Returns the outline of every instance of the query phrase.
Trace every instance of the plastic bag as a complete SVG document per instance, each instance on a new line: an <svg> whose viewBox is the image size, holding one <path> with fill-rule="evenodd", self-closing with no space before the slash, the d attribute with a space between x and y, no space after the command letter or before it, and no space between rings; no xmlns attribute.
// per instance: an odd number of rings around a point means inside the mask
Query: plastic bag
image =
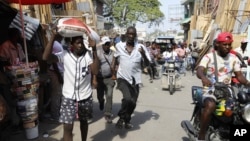
<svg viewBox="0 0 250 141"><path fill-rule="evenodd" d="M58 27L58 33L64 37L74 37L79 36L90 35L91 31L87 25L82 21L78 19L74 18L63 18L58 21L57 29Z"/></svg>

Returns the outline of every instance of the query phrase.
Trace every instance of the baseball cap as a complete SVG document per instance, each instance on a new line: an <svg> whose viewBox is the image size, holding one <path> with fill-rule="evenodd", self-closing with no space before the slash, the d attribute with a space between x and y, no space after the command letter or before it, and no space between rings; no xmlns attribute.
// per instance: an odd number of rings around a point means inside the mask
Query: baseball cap
<svg viewBox="0 0 250 141"><path fill-rule="evenodd" d="M216 40L219 42L233 42L233 38L231 33L227 32L223 32L218 35Z"/></svg>
<svg viewBox="0 0 250 141"><path fill-rule="evenodd" d="M103 45L108 42L111 42L110 38L107 36L105 36L101 38L101 45Z"/></svg>
<svg viewBox="0 0 250 141"><path fill-rule="evenodd" d="M241 43L248 43L250 41L246 38L242 39Z"/></svg>

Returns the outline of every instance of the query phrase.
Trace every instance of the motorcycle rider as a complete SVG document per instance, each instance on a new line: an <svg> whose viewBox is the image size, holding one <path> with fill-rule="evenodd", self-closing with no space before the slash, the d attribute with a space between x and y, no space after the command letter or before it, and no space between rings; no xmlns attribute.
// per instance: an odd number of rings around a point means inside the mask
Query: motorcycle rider
<svg viewBox="0 0 250 141"><path fill-rule="evenodd" d="M169 45L171 44L167 45L166 49L163 53L162 55L165 60L173 59L177 59L178 55L176 51L175 53L174 47L173 49L174 45Z"/></svg>
<svg viewBox="0 0 250 141"><path fill-rule="evenodd" d="M202 80L203 90L203 96L202 98L204 107L202 112L201 113L201 119L200 129L197 140L200 141L205 141L205 137L207 128L211 118L212 113L215 111L216 107L216 98L213 94L209 93L208 92L207 90L213 89L213 85L216 81L215 72L215 68L214 63L215 61L213 57L213 52L209 52L211 53L208 53L202 58L200 63L197 69L197 77ZM217 59L216 58L217 63L218 75L218 82L222 82L226 84L230 85L232 74L233 72L240 83L249 87L250 87L250 83L243 75L240 68L240 63L238 58L233 54L229 52L232 48L231 44L232 46L233 39L232 34L227 32L223 32L218 35L218 36L216 40L216 48L214 49Z"/></svg>
<svg viewBox="0 0 250 141"><path fill-rule="evenodd" d="M177 52L175 52L174 47L175 46L170 44L168 45L167 45L166 49L162 54L162 58L166 60L164 61L171 60L175 60L179 57L178 56ZM166 68L163 64L162 68L162 72L165 72Z"/></svg>

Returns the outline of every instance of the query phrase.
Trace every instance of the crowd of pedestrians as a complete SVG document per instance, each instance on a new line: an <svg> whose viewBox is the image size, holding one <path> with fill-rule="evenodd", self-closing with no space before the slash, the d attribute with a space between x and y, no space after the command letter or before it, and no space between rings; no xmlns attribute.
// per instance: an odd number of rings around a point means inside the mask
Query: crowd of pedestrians
<svg viewBox="0 0 250 141"><path fill-rule="evenodd" d="M70 38L63 38L68 40L66 44L62 44L63 37L55 32L50 39L42 54L42 59L47 62L51 88L50 101L49 116L51 120L57 121L63 124L63 141L69 141L73 140L73 126L76 119L80 120L80 128L82 140L87 140L88 128L88 120L93 118L93 93L96 88L100 111L104 111L104 117L107 123L112 123L114 114L112 110L113 104L113 90L116 88L121 91L122 96L120 109L117 114L119 118L116 123L116 127L120 129L123 128L130 129L134 127L131 121L132 115L135 111L136 105L140 92L140 86L142 83L142 72L147 70L149 82L153 84L153 80L160 77L160 73L164 73L164 65L162 65L162 69L158 69L160 65L158 62L173 59L179 62L178 72L185 75L187 71L191 70L192 74L195 75L195 70L201 49L195 40L189 44L185 42L174 43L168 43L162 53L159 45L154 41L138 42L137 37L137 32L135 27L132 26L127 28L126 33L115 39L111 39L108 35L102 36L99 43L91 39L91 37L88 38L88 44L85 44L83 36L77 36ZM21 45L18 43L21 38L21 34L19 30L14 28L9 28L9 39L0 45L0 57L1 61L0 82L0 88L1 96L5 99L10 111L10 125L14 128L20 125L21 122L16 111L17 106L13 99L10 90L11 84L8 77L5 73L3 67L7 65L13 65L19 62L24 61L25 57ZM203 72L209 61L203 58L198 70L198 76L202 81L204 85L211 85L209 80L203 77ZM221 38L215 42L219 48L224 48L224 46L230 46L232 41L226 42L226 38L223 33ZM234 50L245 56L247 40L243 40L241 50ZM204 125L200 134L199 139L204 139ZM239 79L248 86L248 81ZM240 67L233 66L238 73ZM222 49L214 49L218 52ZM206 117L202 119L206 122ZM224 45L223 42L229 43ZM232 38L230 33L228 36Z"/></svg>

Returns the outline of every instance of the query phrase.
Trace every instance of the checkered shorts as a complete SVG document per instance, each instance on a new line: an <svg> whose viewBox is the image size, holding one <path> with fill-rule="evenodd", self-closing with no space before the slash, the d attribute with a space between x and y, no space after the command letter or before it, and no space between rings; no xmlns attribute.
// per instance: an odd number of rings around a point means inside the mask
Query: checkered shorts
<svg viewBox="0 0 250 141"><path fill-rule="evenodd" d="M77 102L76 100L70 99L63 97L62 99L60 113L59 122L69 124L73 124L74 121L78 116L80 121L87 120L92 117L93 104L92 103L93 99L91 95L90 97L84 100L79 101Z"/></svg>

